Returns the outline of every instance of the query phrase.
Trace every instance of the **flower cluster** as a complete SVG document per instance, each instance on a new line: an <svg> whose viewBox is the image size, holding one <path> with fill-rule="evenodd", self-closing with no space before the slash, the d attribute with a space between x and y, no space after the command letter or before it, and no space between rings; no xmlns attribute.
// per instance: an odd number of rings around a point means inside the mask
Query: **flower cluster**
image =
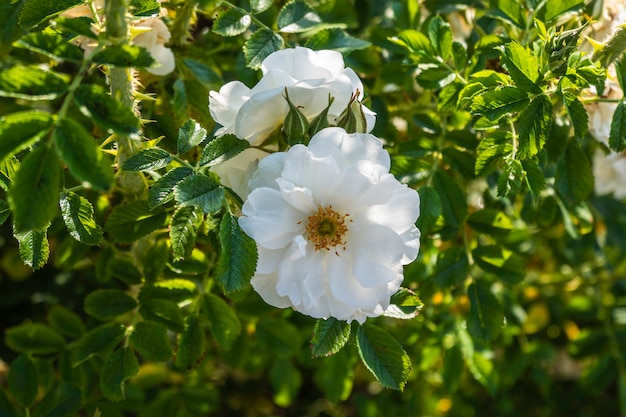
<svg viewBox="0 0 626 417"><path fill-rule="evenodd" d="M175 61L173 51L165 46L169 41L171 36L169 30L163 21L161 17L167 14L166 9L162 8L160 16L137 19L131 21L131 33L134 35L131 44L145 48L150 53L156 64L146 70L155 75L162 76L169 74L175 69ZM62 13L63 17L71 18L86 17L94 18L93 13L89 6L85 4L81 4ZM97 45L97 41L84 36L80 36L73 41L88 54L91 54ZM104 0L94 0L94 9L98 15L98 20L102 23L104 19L103 13L104 9ZM94 32L100 30L94 27Z"/></svg>
<svg viewBox="0 0 626 417"><path fill-rule="evenodd" d="M379 138L358 129L351 130L337 121L351 109L364 116L367 131L371 130L375 121L374 114L359 103L363 95L362 83L354 71L345 67L340 54L332 51L314 51L299 47L273 53L263 63L263 78L252 90L236 80L210 94L210 112L221 127L217 135L232 134L251 142L252 148L216 168L223 183L232 187L245 200L239 222L242 229L256 241L259 255L256 272L252 280L253 289L269 304L281 308L289 307L316 318L333 317L340 320L364 322L367 318L386 314L398 316L390 301L403 282L403 266L415 260L418 255L420 232L414 225L419 215L420 200L416 191L401 183L390 173L390 157ZM284 135L290 136L288 122L295 112L310 121L327 114L329 126L311 133L310 141L295 143L285 151L268 153L254 147L271 140L274 132L282 127Z"/></svg>

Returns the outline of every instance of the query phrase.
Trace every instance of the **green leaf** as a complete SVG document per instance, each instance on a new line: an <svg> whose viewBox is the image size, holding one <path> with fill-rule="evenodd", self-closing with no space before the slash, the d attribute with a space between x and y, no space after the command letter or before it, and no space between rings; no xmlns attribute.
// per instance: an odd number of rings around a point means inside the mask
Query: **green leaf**
<svg viewBox="0 0 626 417"><path fill-rule="evenodd" d="M488 245L486 246L479 246L472 251L475 262L484 270L493 274L506 283L514 285L522 281L526 275L524 259L519 255L499 245Z"/></svg>
<svg viewBox="0 0 626 417"><path fill-rule="evenodd" d="M20 355L11 363L8 378L8 387L14 399L23 407L28 408L32 406L37 396L39 385L38 371L33 361L27 355Z"/></svg>
<svg viewBox="0 0 626 417"><path fill-rule="evenodd" d="M317 368L313 376L316 384L324 393L327 399L334 403L339 403L345 401L349 398L353 388L354 380L355 367L358 356L354 354L348 349L343 349L336 354L324 359L324 365Z"/></svg>
<svg viewBox="0 0 626 417"><path fill-rule="evenodd" d="M30 110L8 114L0 118L0 160L4 159L28 148L41 139L52 125L54 121L53 117L49 113L36 110Z"/></svg>
<svg viewBox="0 0 626 417"><path fill-rule="evenodd" d="M212 31L222 36L230 37L239 35L247 30L252 22L250 15L240 8L229 8L219 14L213 25Z"/></svg>
<svg viewBox="0 0 626 417"><path fill-rule="evenodd" d="M609 138L609 145L612 150L616 152L620 152L626 149L626 102L620 100L613 114Z"/></svg>
<svg viewBox="0 0 626 417"><path fill-rule="evenodd" d="M94 212L93 207L88 200L71 191L67 191L61 194L60 203L61 211L63 219L70 234L73 238L82 243L88 245L98 245L102 240L103 236L101 227L97 225L94 219Z"/></svg>
<svg viewBox="0 0 626 417"><path fill-rule="evenodd" d="M544 174L542 170L538 164L537 158L533 158L522 161L522 166L524 170L526 179L526 183L529 189L535 196L539 196L540 193L545 189L546 185L546 180Z"/></svg>
<svg viewBox="0 0 626 417"><path fill-rule="evenodd" d="M112 163L109 159L99 147L97 143L82 125L71 119L61 119L57 124L56 128L53 132L53 139L56 151L61 160L65 163L74 177L80 181L99 191L108 191L113 182L113 172Z"/></svg>
<svg viewBox="0 0 626 417"><path fill-rule="evenodd" d="M501 61L518 88L534 93L538 94L542 92L541 88L537 84L539 76L539 65L536 57L526 48L515 41L511 41L502 47Z"/></svg>
<svg viewBox="0 0 626 417"><path fill-rule="evenodd" d="M522 29L526 27L525 9L523 8L523 4L516 0L492 0L489 4L493 7L492 12L496 12L496 15L504 17L507 20L515 24L518 28Z"/></svg>
<svg viewBox="0 0 626 417"><path fill-rule="evenodd" d="M150 53L144 48L137 46L125 44L119 45L110 45L95 54L91 57L91 61L97 64L115 66L113 67L144 68L148 68L156 62Z"/></svg>
<svg viewBox="0 0 626 417"><path fill-rule="evenodd" d="M178 337L178 343L176 353L175 366L180 369L189 369L198 366L205 353L205 336L200 319L196 316L188 316L185 320L185 324L183 332Z"/></svg>
<svg viewBox="0 0 626 417"><path fill-rule="evenodd" d="M205 145L199 163L202 166L213 166L223 162L235 156L244 150L250 147L250 143L246 140L242 140L231 134L227 134L214 138Z"/></svg>
<svg viewBox="0 0 626 417"><path fill-rule="evenodd" d="M41 32L33 32L23 37L14 44L16 46L30 50L44 55L55 60L63 60L71 62L80 63L84 57L84 51L77 46L69 42L67 38L49 28Z"/></svg>
<svg viewBox="0 0 626 417"><path fill-rule="evenodd" d="M130 337L130 341L134 348L148 361L164 361L168 360L172 357L173 353L167 334L167 327L160 323L149 321L141 321L135 325Z"/></svg>
<svg viewBox="0 0 626 417"><path fill-rule="evenodd" d="M339 28L328 28L316 32L312 37L308 39L304 46L314 50L325 50L323 49L335 50L346 55L356 50L364 49L370 46L370 42L351 36L343 30Z"/></svg>
<svg viewBox="0 0 626 417"><path fill-rule="evenodd" d="M101 326L91 330L78 340L74 346L72 352L72 359L76 366L96 355L107 357L123 339L125 335L125 326L116 323Z"/></svg>
<svg viewBox="0 0 626 417"><path fill-rule="evenodd" d="M546 94L541 94L535 98L525 110L521 113L517 122L519 135L519 147L517 155L518 159L527 159L537 154L544 146L549 136L552 125L552 106L550 98Z"/></svg>
<svg viewBox="0 0 626 417"><path fill-rule="evenodd" d="M367 323L358 327L357 334L357 345L360 357L365 365L381 384L385 387L402 391L408 379L412 366L411 362L409 357L402 347L391 335L381 328Z"/></svg>
<svg viewBox="0 0 626 417"><path fill-rule="evenodd" d="M433 185L441 200L442 212L445 224L455 230L464 222L467 215L467 204L464 193L453 179L446 173L442 171L437 171L433 177Z"/></svg>
<svg viewBox="0 0 626 417"><path fill-rule="evenodd" d="M221 254L218 263L216 272L218 281L226 293L238 291L249 285L249 281L254 274L256 267L258 254L256 244L254 240L245 234L239 225L236 217L229 213L225 213L220 223L219 237L221 250Z"/></svg>
<svg viewBox="0 0 626 417"><path fill-rule="evenodd" d="M280 31L286 33L298 33L306 31L319 26L322 22L320 18L310 6L304 0L291 0L283 6L283 7L279 12L277 18L277 25Z"/></svg>
<svg viewBox="0 0 626 417"><path fill-rule="evenodd" d="M26 0L22 9L19 20L20 25L26 29L29 29L37 25L47 19L82 2L82 0Z"/></svg>
<svg viewBox="0 0 626 417"><path fill-rule="evenodd" d="M38 405L34 409L31 417L64 417L77 415L83 403L83 394L82 390L75 386L68 383L60 383L54 390L44 397Z"/></svg>
<svg viewBox="0 0 626 417"><path fill-rule="evenodd" d="M416 77L417 82L423 87L429 89L438 89L443 88L453 83L456 78L456 74L450 69L448 67L436 64L426 63L418 65L418 74Z"/></svg>
<svg viewBox="0 0 626 417"><path fill-rule="evenodd" d="M580 100L572 92L563 92L563 102L569 118L574 129L575 136L577 140L582 141L588 132L588 114Z"/></svg>
<svg viewBox="0 0 626 417"><path fill-rule="evenodd" d="M227 350L229 350L241 332L241 323L235 311L221 298L213 294L208 293L203 296L203 305L204 311L211 324L210 329L213 336L218 342L222 346Z"/></svg>
<svg viewBox="0 0 626 417"><path fill-rule="evenodd" d="M508 159L498 180L498 185L497 192L498 196L505 197L517 193L521 187L524 174L523 167L520 161L516 159Z"/></svg>
<svg viewBox="0 0 626 417"><path fill-rule="evenodd" d="M18 241L20 259L34 270L40 269L47 263L50 251L46 230L34 230L23 233L15 233L15 236Z"/></svg>
<svg viewBox="0 0 626 417"><path fill-rule="evenodd" d="M423 186L418 191L420 198L420 215L416 224L419 229L424 232L431 229L435 224L437 220L441 215L443 210L441 200L436 190L430 186Z"/></svg>
<svg viewBox="0 0 626 417"><path fill-rule="evenodd" d="M173 191L175 186L181 181L192 174L194 172L192 168L186 167L178 167L170 170L160 178L152 184L149 190L148 197L148 202L150 210L154 210L157 206L165 204L174 199L174 195Z"/></svg>
<svg viewBox="0 0 626 417"><path fill-rule="evenodd" d="M174 260L180 260L190 255L195 245L196 239L196 235L204 219L203 211L198 206L182 206L177 209L172 216L170 224L170 236Z"/></svg>
<svg viewBox="0 0 626 417"><path fill-rule="evenodd" d="M317 320L311 341L311 348L313 357L329 356L339 352L349 339L351 327L350 323L344 321L340 321L332 317Z"/></svg>
<svg viewBox="0 0 626 417"><path fill-rule="evenodd" d="M17 2L10 1L6 2L0 3L0 56L3 56L9 52L12 47L13 42L19 38L23 31L23 30L18 23L18 19L23 5L23 1ZM2 410L2 406L0 403L0 410Z"/></svg>
<svg viewBox="0 0 626 417"><path fill-rule="evenodd" d="M163 299L172 301L178 303L194 298L197 294L197 288L195 282L185 279L170 279L157 282L152 285L147 285L142 287L139 297L141 304L151 299Z"/></svg>
<svg viewBox="0 0 626 417"><path fill-rule="evenodd" d="M204 139L207 132L201 125L192 119L188 119L179 130L178 132L177 153L182 154L192 149L200 144Z"/></svg>
<svg viewBox="0 0 626 417"><path fill-rule="evenodd" d="M149 17L153 16L158 15L161 10L161 6L159 0L130 0L129 5L133 16L138 17Z"/></svg>
<svg viewBox="0 0 626 417"><path fill-rule="evenodd" d="M103 321L110 320L131 311L137 307L137 301L131 296L121 290L113 289L100 289L92 292L86 296L84 303L84 309L91 316Z"/></svg>
<svg viewBox="0 0 626 417"><path fill-rule="evenodd" d="M16 352L31 355L47 355L57 353L65 348L66 341L60 334L50 327L43 324L31 322L26 322L17 326L8 328L5 332L5 342L8 347Z"/></svg>
<svg viewBox="0 0 626 417"><path fill-rule="evenodd" d="M57 206L59 198L60 174L60 165L57 157L50 146L40 146L25 157L9 191L9 201L13 215L14 224L16 232L21 233L26 231L46 229L57 213Z"/></svg>
<svg viewBox="0 0 626 417"><path fill-rule="evenodd" d="M438 255L435 270L434 282L437 287L444 288L449 288L457 285L465 281L469 275L469 264L467 255L463 247L458 247L454 246L443 251Z"/></svg>
<svg viewBox="0 0 626 417"><path fill-rule="evenodd" d="M48 313L47 319L51 326L60 333L68 338L75 339L81 337L85 332L85 327L80 317L70 309L60 305L54 305Z"/></svg>
<svg viewBox="0 0 626 417"><path fill-rule="evenodd" d="M476 175L486 175L493 170L497 162L503 157L510 154L512 150L512 137L510 132L495 132L481 140L477 149L477 156L474 170Z"/></svg>
<svg viewBox="0 0 626 417"><path fill-rule="evenodd" d="M4 223L8 218L10 214L10 207L8 203L4 200L0 200L0 225L4 224Z"/></svg>
<svg viewBox="0 0 626 417"><path fill-rule="evenodd" d="M458 388L463 374L464 366L464 361L462 352L458 345L455 345L445 351L442 375L444 389L448 392L451 393L455 392Z"/></svg>
<svg viewBox="0 0 626 417"><path fill-rule="evenodd" d="M428 27L428 35L430 42L435 48L439 56L445 61L449 60L452 56L452 32L450 28L450 25L439 16L437 16L430 20Z"/></svg>
<svg viewBox="0 0 626 417"><path fill-rule="evenodd" d="M483 281L478 281L470 285L468 289L468 294L470 301L470 312L467 321L467 328L472 337L487 342L494 340L499 334L503 325L503 310L502 306L493 294L488 284Z"/></svg>
<svg viewBox="0 0 626 417"><path fill-rule="evenodd" d="M172 161L172 155L168 152L162 149L154 147L152 148L144 149L125 160L122 166L122 170L133 172L140 172L157 170L166 166Z"/></svg>
<svg viewBox="0 0 626 417"><path fill-rule="evenodd" d="M410 289L400 287L396 293L391 296L390 301L390 306L384 314L386 316L393 317L397 317L397 311L402 315L397 318L415 318L424 305L419 297ZM396 311L392 313L390 311L392 308Z"/></svg>
<svg viewBox="0 0 626 417"><path fill-rule="evenodd" d="M169 260L170 250L167 239L159 239L151 246L143 260L143 271L146 282L153 283L162 275L168 261Z"/></svg>
<svg viewBox="0 0 626 417"><path fill-rule="evenodd" d="M544 7L539 10L537 14L538 18L547 23L553 21L564 14L568 12L575 11L580 11L585 5L583 0L551 0L543 3Z"/></svg>
<svg viewBox="0 0 626 417"><path fill-rule="evenodd" d="M199 82L203 85L208 87L222 82L221 76L217 74L215 70L203 63L192 59L183 59L183 63L190 71Z"/></svg>
<svg viewBox="0 0 626 417"><path fill-rule="evenodd" d="M93 19L87 16L82 16L74 18L70 18L63 16L58 16L55 20L56 25L62 29L63 29L63 32L69 32L73 34L80 35L93 39L98 39L97 34L92 31L92 24L94 23Z"/></svg>
<svg viewBox="0 0 626 417"><path fill-rule="evenodd" d="M298 329L292 324L284 320L271 318L263 318L257 323L256 330L256 335L267 350L273 352L277 357L284 358L295 355L300 351L302 341Z"/></svg>
<svg viewBox="0 0 626 417"><path fill-rule="evenodd" d="M528 105L529 101L527 92L520 88L512 86L504 86L504 87L493 89L486 92L475 97L470 109L474 112L486 116L489 120L496 121L505 115L525 109Z"/></svg>
<svg viewBox="0 0 626 417"><path fill-rule="evenodd" d="M284 42L282 38L271 30L270 29L262 28L253 33L244 44L243 49L246 64L249 68L256 69L260 68L262 61L272 53L281 49L284 47Z"/></svg>
<svg viewBox="0 0 626 417"><path fill-rule="evenodd" d="M112 401L122 401L125 397L125 382L139 372L139 364L133 351L128 347L120 347L111 354L103 364L100 376L100 385L103 395L108 399Z"/></svg>
<svg viewBox="0 0 626 417"><path fill-rule="evenodd" d="M114 207L109 216L105 225L104 229L109 235L113 241L121 243L130 243L164 226L167 217L167 213L160 210L155 211L151 211L148 205L147 201L142 200L119 205Z"/></svg>
<svg viewBox="0 0 626 417"><path fill-rule="evenodd" d="M140 133L140 124L139 120L132 110L110 95L105 88L99 85L85 84L81 84L75 92L75 99L80 109L86 116L91 118L102 127L123 135L135 135Z"/></svg>
<svg viewBox="0 0 626 417"><path fill-rule="evenodd" d="M6 192L8 192L12 181L20 166L20 162L16 157L12 156L4 159L0 159L0 187ZM0 139L1 144L2 139Z"/></svg>
<svg viewBox="0 0 626 417"><path fill-rule="evenodd" d="M131 258L123 255L119 255L108 261L106 267L107 272L110 276L118 279L129 285L137 285L142 283L142 274L134 263Z"/></svg>
<svg viewBox="0 0 626 417"><path fill-rule="evenodd" d="M593 190L593 174L590 162L586 154L576 142L570 142L567 147L565 154L557 163L556 180L556 188L561 195L571 203L575 204L585 199Z"/></svg>
<svg viewBox="0 0 626 417"><path fill-rule="evenodd" d="M53 72L47 71L36 66L20 66L18 65L0 72L0 96L17 98L29 100L51 100L63 94L67 91L68 85L65 80Z"/></svg>
<svg viewBox="0 0 626 417"><path fill-rule="evenodd" d="M266 10L271 7L274 2L274 0L250 0L250 4L252 8L255 13L260 13Z"/></svg>
<svg viewBox="0 0 626 417"><path fill-rule="evenodd" d="M206 175L199 174L197 175L189 176L180 181L174 188L174 196L177 202L182 206L199 206L205 214L207 214L218 211L222 206L225 195L224 190L216 180Z"/></svg>
<svg viewBox="0 0 626 417"><path fill-rule="evenodd" d="M158 299L151 299L141 304L140 311L142 317L146 320L157 322L163 324L173 331L179 333L184 330L183 320L183 314L177 304L171 301Z"/></svg>
<svg viewBox="0 0 626 417"><path fill-rule="evenodd" d="M287 407L293 403L297 396L302 384L302 375L299 369L289 361L284 359L275 361L271 367L269 373L269 382L272 388L274 395L273 397L274 403L280 407Z"/></svg>
<svg viewBox="0 0 626 417"><path fill-rule="evenodd" d="M513 228L513 224L510 218L503 212L495 209L482 209L473 213L468 217L467 222L473 229L481 233L487 234L496 237L503 237L509 234Z"/></svg>

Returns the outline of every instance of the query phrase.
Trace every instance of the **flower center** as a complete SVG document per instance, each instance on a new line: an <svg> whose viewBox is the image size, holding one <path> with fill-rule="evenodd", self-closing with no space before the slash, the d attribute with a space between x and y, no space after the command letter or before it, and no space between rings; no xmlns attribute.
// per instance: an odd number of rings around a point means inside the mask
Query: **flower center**
<svg viewBox="0 0 626 417"><path fill-rule="evenodd" d="M350 214L341 214L334 210L331 204L325 207L319 206L317 211L309 217L306 226L307 238L314 246L316 251L322 249L329 250L334 247L340 246L344 251L346 242L344 238L348 228L346 222L353 222L348 218ZM336 250L335 254L339 255Z"/></svg>

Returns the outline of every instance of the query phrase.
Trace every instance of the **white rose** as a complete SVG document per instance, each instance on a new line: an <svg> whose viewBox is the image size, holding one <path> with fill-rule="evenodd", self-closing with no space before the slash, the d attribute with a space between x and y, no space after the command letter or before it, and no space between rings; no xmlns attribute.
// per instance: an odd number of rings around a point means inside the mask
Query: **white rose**
<svg viewBox="0 0 626 417"><path fill-rule="evenodd" d="M133 24L133 29L140 32L132 41L134 45L146 48L156 62L156 66L146 69L154 75L164 76L172 72L175 67L175 62L174 55L170 48L163 46L169 41L171 36L169 30L163 21L158 17L139 20Z"/></svg>
<svg viewBox="0 0 626 417"><path fill-rule="evenodd" d="M612 194L615 198L620 199L626 198L626 155L623 153L610 152L607 156L603 151L598 150L594 155L593 160L594 186L596 194L601 195L605 195Z"/></svg>
<svg viewBox="0 0 626 417"><path fill-rule="evenodd" d="M248 148L235 156L215 166L212 171L219 175L221 183L225 186L231 188L244 201L250 192L248 183L256 171L260 161L270 154L255 148Z"/></svg>
<svg viewBox="0 0 626 417"><path fill-rule="evenodd" d="M217 135L234 134L241 139L245 139L254 145L260 144L277 128L282 124L289 110L288 104L284 96L286 87L291 100L310 121L328 106L329 95L335 98L328 114L329 123L334 124L355 93L360 101L363 97L363 86L359 78L353 70L345 67L342 56L339 52L329 50L315 51L302 47L276 51L264 60L261 67L263 75L260 81L251 89L238 81L229 82L221 88L219 92L211 91L209 95L209 109L214 120L223 127L217 131ZM373 128L376 115L364 106L368 132Z"/></svg>
<svg viewBox="0 0 626 417"><path fill-rule="evenodd" d="M420 231L414 226L419 214L419 197L416 191L400 183L389 173L390 159L380 140L369 134L347 134L342 128L326 128L313 137L308 146L297 145L285 152L275 153L263 159L250 183L251 192L243 206L239 222L244 231L256 241L260 253L252 286L268 304L281 308L291 307L300 312L316 318L334 317L340 320L364 322L366 318L384 314L390 305L390 297L398 290L403 279L403 266L415 260L418 254Z"/></svg>

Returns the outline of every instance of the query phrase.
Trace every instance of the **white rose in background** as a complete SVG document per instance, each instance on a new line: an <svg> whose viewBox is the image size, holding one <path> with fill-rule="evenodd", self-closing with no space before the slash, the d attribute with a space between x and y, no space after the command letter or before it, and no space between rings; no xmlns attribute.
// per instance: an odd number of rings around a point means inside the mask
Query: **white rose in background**
<svg viewBox="0 0 626 417"><path fill-rule="evenodd" d="M248 148L235 156L213 167L212 171L216 173L220 178L221 183L225 186L230 188L241 198L245 200L250 191L248 183L258 168L259 162L270 154L255 148Z"/></svg>
<svg viewBox="0 0 626 417"><path fill-rule="evenodd" d="M419 214L419 197L416 191L402 184L389 172L390 158L379 139L369 134L347 134L342 128L330 127L322 130L311 139L309 146L295 145L286 152L275 153L263 159L249 184L251 191L242 208L241 228L258 243L259 256L256 273L251 282L253 287L267 303L280 308L292 307L298 311L316 318L334 317L340 320L364 322L367 317L379 316L389 308L390 298L399 288L403 278L403 266L415 260L418 254L420 231L414 226Z"/></svg>
<svg viewBox="0 0 626 417"><path fill-rule="evenodd" d="M328 113L329 124L334 124L355 94L358 100L363 100L363 84L353 70L345 67L342 55L338 52L329 50L315 51L302 47L276 51L264 60L261 67L263 75L260 81L251 89L238 81L227 83L217 92L212 90L209 95L209 109L214 120L222 126L216 133L219 136L226 134L234 134L241 139L247 140L254 145L259 145L277 128L282 124L289 111L289 107L285 97L285 88L287 88L290 100L310 121L328 106L330 96L335 97ZM375 125L375 113L363 106L368 133Z"/></svg>

